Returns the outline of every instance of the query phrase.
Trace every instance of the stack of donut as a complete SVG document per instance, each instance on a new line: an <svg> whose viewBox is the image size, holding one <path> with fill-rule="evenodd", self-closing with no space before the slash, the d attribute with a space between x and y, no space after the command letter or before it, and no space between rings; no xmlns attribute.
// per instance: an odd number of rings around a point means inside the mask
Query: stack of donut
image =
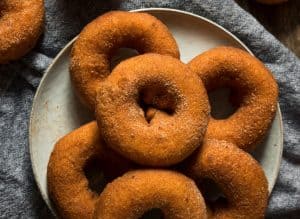
<svg viewBox="0 0 300 219"><path fill-rule="evenodd" d="M182 63L179 59L179 51L175 40L164 24L149 14L114 11L105 14L97 18L85 27L74 44L71 55L70 74L74 89L82 103L95 113L96 120L81 127L60 139L55 146L48 165L48 192L59 216L65 218L127 219L149 217L149 211L155 212L164 218L176 219L225 218L263 218L268 202L268 184L263 169L249 153L264 137L275 115L278 92L277 84L272 75L260 61L246 52L236 48L224 47L215 48L201 54L187 64ZM236 108L235 112L227 118L219 119L211 117L208 93L222 87L231 88L231 99ZM139 52L137 56L124 60L111 70L111 60L120 48L131 48ZM208 191L207 185L208 181L216 185L222 194L214 200L208 199L205 195ZM87 169L93 169L93 178Z"/></svg>

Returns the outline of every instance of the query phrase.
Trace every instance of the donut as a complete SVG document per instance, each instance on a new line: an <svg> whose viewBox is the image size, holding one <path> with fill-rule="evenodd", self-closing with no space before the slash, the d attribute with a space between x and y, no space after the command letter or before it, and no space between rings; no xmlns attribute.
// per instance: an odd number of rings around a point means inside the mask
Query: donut
<svg viewBox="0 0 300 219"><path fill-rule="evenodd" d="M174 171L166 170L135 170L127 173L107 185L101 194L96 206L96 208L93 219L120 219L129 218L136 219L140 218L148 211L152 209L160 209L166 219L206 219L206 207L202 196L194 182L187 177Z"/></svg>
<svg viewBox="0 0 300 219"><path fill-rule="evenodd" d="M289 1L287 0L256 0L257 2L270 5L274 4L278 4Z"/></svg>
<svg viewBox="0 0 300 219"><path fill-rule="evenodd" d="M95 206L95 203L99 196L98 191L91 190L85 171L86 165L90 163L96 167L99 173L103 171L107 180L111 180L116 177L121 175L132 167L131 163L118 155L106 147L101 138L96 122L95 121L87 124L66 135L57 142L51 155L48 165L47 177L48 193L59 216L63 218L92 218Z"/></svg>
<svg viewBox="0 0 300 219"><path fill-rule="evenodd" d="M208 179L214 182L222 191L226 198L226 202L219 200L211 204L208 218L212 218L216 219L221 218L244 218L242 219L264 218L265 213L268 201L268 185L267 180L263 171L259 164L250 155L231 143L224 141L210 139L204 141L203 145L186 161L185 165L183 165L187 175L197 181L205 179ZM204 192L201 188L200 191Z"/></svg>
<svg viewBox="0 0 300 219"><path fill-rule="evenodd" d="M125 157L139 164L153 166L168 166L181 161L191 154L200 144L206 129L210 112L209 107L207 93L200 79L184 64L173 57L156 54L144 54L121 62L112 72L99 89L97 95L95 114L99 126L107 145ZM153 107L158 109L150 121L146 119L145 112L147 108Z"/></svg>
<svg viewBox="0 0 300 219"><path fill-rule="evenodd" d="M111 73L110 61L115 54L119 48L131 48L137 50L140 54L147 53L155 53L172 56L179 59L179 51L175 40L165 25L156 18L146 13L138 13L118 11L111 11L97 18L86 26L80 34L73 47L71 54L70 75L76 92L83 103L93 110L95 106L96 89L100 86L102 81Z"/></svg>
<svg viewBox="0 0 300 219"><path fill-rule="evenodd" d="M1 0L0 3L0 64L4 64L10 61L18 59L24 55L32 49L35 45L38 39L41 34L43 29L44 19L44 4L43 0L28 0L24 1L16 0Z"/></svg>
<svg viewBox="0 0 300 219"><path fill-rule="evenodd" d="M244 150L250 151L263 139L276 113L278 93L278 87L276 82L272 75L260 61L246 52L240 49L228 47L217 47L201 54L189 62L188 65L200 77L206 88L208 93L218 88L227 87L231 88L232 99L235 103L237 107L236 111L227 118L221 119L216 119L211 116L207 129L206 138L225 140L233 143Z"/></svg>

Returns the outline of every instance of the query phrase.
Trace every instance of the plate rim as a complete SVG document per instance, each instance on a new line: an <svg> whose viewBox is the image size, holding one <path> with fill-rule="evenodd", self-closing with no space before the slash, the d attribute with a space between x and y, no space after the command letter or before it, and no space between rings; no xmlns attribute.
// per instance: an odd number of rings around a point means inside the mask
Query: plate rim
<svg viewBox="0 0 300 219"><path fill-rule="evenodd" d="M37 185L39 192L46 204L53 214L54 213L52 207L47 204L47 198L43 192L41 192L42 188L41 184L37 179L37 174L38 176L36 165L33 161L33 148L32 144L33 132L33 117L34 117L37 105L37 99L41 92L41 90L45 81L48 76L50 71L53 67L59 60L62 55L75 41L78 37L78 34L66 44L59 52L54 58L51 63L47 68L44 73L41 79L38 87L32 101L32 105L29 120L28 138L30 159L31 167L36 185ZM173 12L181 14L186 15L199 19L208 23L223 31L235 40L248 52L253 56L255 56L249 48L236 36L228 30L222 26L211 20L202 16L187 11L171 8L163 8L152 7L148 8L143 8L131 10L128 12L149 12L149 11L153 12L157 11L164 12ZM280 142L280 146L279 144L280 150L278 155L276 158L279 164L274 172L276 173L275 179L273 183L269 187L269 196L273 190L278 178L281 164L282 163L283 145L283 124L282 115L279 103L277 101L277 111L279 118Z"/></svg>

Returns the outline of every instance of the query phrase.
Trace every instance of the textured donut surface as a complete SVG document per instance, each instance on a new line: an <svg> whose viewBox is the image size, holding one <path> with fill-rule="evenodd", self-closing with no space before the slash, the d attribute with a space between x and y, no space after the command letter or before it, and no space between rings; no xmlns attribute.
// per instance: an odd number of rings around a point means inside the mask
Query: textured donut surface
<svg viewBox="0 0 300 219"><path fill-rule="evenodd" d="M95 203L99 196L96 192L92 191L89 187L89 183L84 171L85 165L92 159L97 159L101 166L99 166L99 171L103 171L108 173L109 177L113 177L121 175L129 169L131 168L131 163L118 155L105 146L101 139L101 137L96 122L91 122L68 134L57 142L50 158L47 175L48 191L51 199L60 217L73 219L92 218L95 206Z"/></svg>
<svg viewBox="0 0 300 219"><path fill-rule="evenodd" d="M174 164L181 161L191 154L200 144L204 135L208 121L209 115L209 109L208 98L204 87L200 79L184 64L177 59L172 57L155 54L145 54L124 61L118 65L107 79L98 90L96 112L97 121L105 140L109 146L124 156L142 165L159 166L166 166ZM146 114L140 104L141 99L148 105L158 109L155 113L151 121L146 121Z"/></svg>
<svg viewBox="0 0 300 219"><path fill-rule="evenodd" d="M140 54L147 53L155 53L173 56L179 59L179 51L175 40L165 25L155 17L145 13L137 13L118 11L111 11L99 17L87 25L80 34L73 47L71 57L71 63L70 68L71 78L76 91L80 98L90 109L94 109L96 93L99 84L111 73L110 60L119 48L131 48L137 50Z"/></svg>
<svg viewBox="0 0 300 219"><path fill-rule="evenodd" d="M278 86L272 75L260 61L246 52L236 48L226 47L218 47L203 53L196 57L188 64L191 69L198 74L205 86L208 92L221 87L230 87L232 90L232 96L238 106L237 110L227 118L223 119L214 119L212 116L207 127L206 137L209 138L229 141L235 144L242 149L249 150L253 149L264 137L276 113L278 93Z"/></svg>
<svg viewBox="0 0 300 219"><path fill-rule="evenodd" d="M102 193L96 205L96 210L94 215L94 219L122 219L126 218L135 219L141 218L145 212L154 208L162 210L165 219L207 219L206 207L202 196L194 182L186 176L176 172L165 170L135 170L127 173L121 177L115 179L112 183L108 184Z"/></svg>
<svg viewBox="0 0 300 219"><path fill-rule="evenodd" d="M10 61L18 59L24 55L33 48L37 41L43 29L44 19L44 4L43 0L1 0L0 3L0 64L4 64Z"/></svg>
<svg viewBox="0 0 300 219"><path fill-rule="evenodd" d="M217 201L213 203L209 212L209 218L224 219L229 219L233 218L238 219L259 219L264 217L268 201L268 185L266 177L262 169L255 159L248 154L231 143L217 140L205 140L203 146L196 151L187 162L184 168L188 175L197 181L199 180L208 179L214 182L222 191L226 198L226 201Z"/></svg>

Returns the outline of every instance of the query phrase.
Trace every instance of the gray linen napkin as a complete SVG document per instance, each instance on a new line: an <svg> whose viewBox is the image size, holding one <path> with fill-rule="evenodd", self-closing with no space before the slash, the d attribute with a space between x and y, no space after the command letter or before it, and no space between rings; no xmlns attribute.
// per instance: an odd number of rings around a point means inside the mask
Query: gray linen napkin
<svg viewBox="0 0 300 219"><path fill-rule="evenodd" d="M115 0L111 1L105 0L46 0L46 28L45 33L34 50L21 60L7 65L0 66L0 178L0 218L50 218L51 214L42 200L34 180L31 168L28 145L28 124L33 96L45 69L51 63L52 59L66 43L79 33L83 26L97 16L110 9L122 9L127 10L145 7L170 7L189 11L206 17L216 22L226 28L242 40L266 65L274 74L279 84L280 90L280 103L284 121L284 152L279 177L269 202L268 218L300 218L300 149L299 145L300 115L300 61L268 32L250 15L242 9L232 0Z"/></svg>

